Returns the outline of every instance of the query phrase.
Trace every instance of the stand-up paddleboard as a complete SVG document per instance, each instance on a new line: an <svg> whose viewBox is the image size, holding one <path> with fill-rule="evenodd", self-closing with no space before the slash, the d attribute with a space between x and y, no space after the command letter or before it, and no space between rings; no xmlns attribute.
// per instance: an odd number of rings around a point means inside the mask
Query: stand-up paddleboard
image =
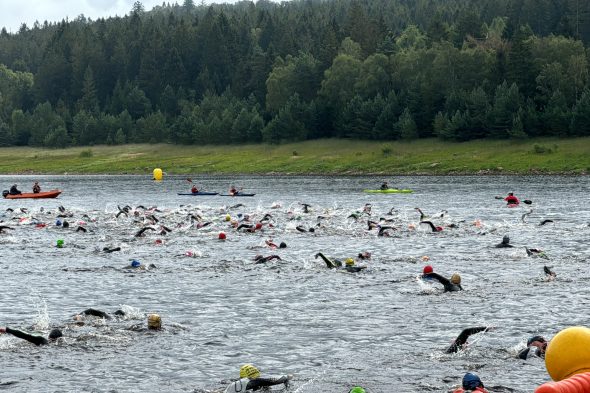
<svg viewBox="0 0 590 393"><path fill-rule="evenodd" d="M369 193L382 193L386 194L391 193L413 193L413 190L407 189L387 189L383 190L379 189L371 190L373 189L365 189L364 192Z"/></svg>

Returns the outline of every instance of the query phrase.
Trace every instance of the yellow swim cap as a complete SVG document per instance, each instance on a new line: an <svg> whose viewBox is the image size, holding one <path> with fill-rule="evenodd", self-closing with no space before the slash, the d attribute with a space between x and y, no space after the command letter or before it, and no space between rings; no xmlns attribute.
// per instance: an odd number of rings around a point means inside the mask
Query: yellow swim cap
<svg viewBox="0 0 590 393"><path fill-rule="evenodd" d="M351 266L354 265L355 262L354 261L352 258L347 258L345 262L347 266Z"/></svg>
<svg viewBox="0 0 590 393"><path fill-rule="evenodd" d="M451 277L450 281L452 281L450 282L456 285L459 285L461 282L461 278L459 274L458 273L454 273Z"/></svg>
<svg viewBox="0 0 590 393"><path fill-rule="evenodd" d="M151 329L156 330L161 329L161 325L162 325L161 321L161 317L157 314L150 314L149 313L147 322L148 326L148 329Z"/></svg>
<svg viewBox="0 0 590 393"><path fill-rule="evenodd" d="M240 378L245 378L254 379L259 378L261 374L259 370L254 366L250 364L246 364L241 367L240 372Z"/></svg>
<svg viewBox="0 0 590 393"><path fill-rule="evenodd" d="M225 221L230 221L231 219L231 217L228 213L225 217Z"/></svg>

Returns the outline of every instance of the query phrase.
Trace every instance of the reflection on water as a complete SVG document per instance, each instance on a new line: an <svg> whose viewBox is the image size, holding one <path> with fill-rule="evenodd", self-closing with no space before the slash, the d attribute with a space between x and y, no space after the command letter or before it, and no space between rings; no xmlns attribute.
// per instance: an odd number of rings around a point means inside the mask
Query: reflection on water
<svg viewBox="0 0 590 393"><path fill-rule="evenodd" d="M224 193L232 183L257 196L250 198L177 196L190 188L185 179L168 177L158 184L145 177L0 177L4 189L16 182L23 191L39 179L44 189L59 188L65 192L56 200L1 201L0 221L16 229L0 234L2 282L1 325L46 331L52 326L69 324L73 315L91 306L111 313L123 307L134 311L131 318L67 329L65 343L39 348L9 336L0 336L3 365L0 371L0 387L16 392L59 391L130 392L157 388L167 392L222 390L243 363L254 363L266 374L294 373L293 392L346 392L355 383L373 392L447 391L458 384L465 371L476 370L490 391L529 392L549 378L542 361L522 362L514 356L533 332L551 337L563 327L588 322L584 311L587 301L590 209L587 202L587 177L399 177L389 181L392 186L415 189L413 194L364 194L360 190L379 186L383 178L339 177L193 177L203 188ZM465 292L444 294L437 285L425 286L416 280L426 262L446 277L460 271ZM368 250L372 255L365 271L356 275L330 269L313 255L319 252L343 260ZM467 351L452 356L442 352L464 327L493 324L497 330L472 337ZM261 219L267 213L272 215L262 231L252 233L234 230L224 217ZM129 324L143 324L145 313L159 312L167 329L157 334L128 331ZM458 225L435 234L417 225L420 217L414 208L419 207L439 226ZM496 197L511 191L534 204L509 210ZM394 228L384 238L368 228L367 220L380 221ZM550 260L528 257L523 246L545 249ZM146 271L126 268L132 259L157 266ZM542 266L547 265L558 273L556 281L545 282ZM257 255L279 255L281 259L257 265L253 258ZM494 248L508 234L515 248ZM264 240L287 243L286 249L269 249ZM190 214L212 223L197 229ZM143 237L133 236L145 224L154 227ZM132 207L128 217L114 215L125 205ZM70 228L55 227L57 218L71 222ZM61 204L73 217L58 217ZM173 231L165 236L158 233L162 224ZM228 234L225 243L216 239L220 230ZM361 213L366 203L372 204L371 215ZM297 231L297 227L317 228L314 233ZM151 213L159 220L157 224L145 220ZM81 221L88 233L74 231ZM122 247L120 251L105 253L104 248ZM137 205L159 208L147 213ZM301 203L310 204L310 213L304 213ZM543 219L553 219L553 224L539 226ZM54 247L60 238L65 248Z"/></svg>

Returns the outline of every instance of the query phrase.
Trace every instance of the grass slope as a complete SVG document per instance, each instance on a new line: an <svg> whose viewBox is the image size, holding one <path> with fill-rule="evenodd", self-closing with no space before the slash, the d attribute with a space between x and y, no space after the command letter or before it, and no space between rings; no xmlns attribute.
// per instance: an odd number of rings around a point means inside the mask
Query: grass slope
<svg viewBox="0 0 590 393"><path fill-rule="evenodd" d="M347 175L366 174L481 174L492 173L519 174L552 173L583 174L590 172L590 137L569 139L532 139L521 141L474 141L462 143L443 142L433 139L408 142L382 142L327 139L279 145L206 146L148 145L99 146L58 150L22 147L0 148L0 174L38 173L43 174L149 174L154 168L159 167L169 174L219 174L223 173L242 174L343 174Z"/></svg>

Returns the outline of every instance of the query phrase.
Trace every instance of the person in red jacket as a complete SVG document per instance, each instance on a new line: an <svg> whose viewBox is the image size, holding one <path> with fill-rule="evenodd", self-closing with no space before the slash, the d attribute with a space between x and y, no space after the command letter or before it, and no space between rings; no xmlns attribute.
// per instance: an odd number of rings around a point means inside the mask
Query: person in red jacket
<svg viewBox="0 0 590 393"><path fill-rule="evenodd" d="M488 393L480 379L476 374L470 373L466 373L462 381L462 387L455 390L453 393L479 392Z"/></svg>
<svg viewBox="0 0 590 393"><path fill-rule="evenodd" d="M504 198L508 205L512 205L513 204L517 205L521 202L519 200L516 196L515 197L513 192L510 192L506 198Z"/></svg>

